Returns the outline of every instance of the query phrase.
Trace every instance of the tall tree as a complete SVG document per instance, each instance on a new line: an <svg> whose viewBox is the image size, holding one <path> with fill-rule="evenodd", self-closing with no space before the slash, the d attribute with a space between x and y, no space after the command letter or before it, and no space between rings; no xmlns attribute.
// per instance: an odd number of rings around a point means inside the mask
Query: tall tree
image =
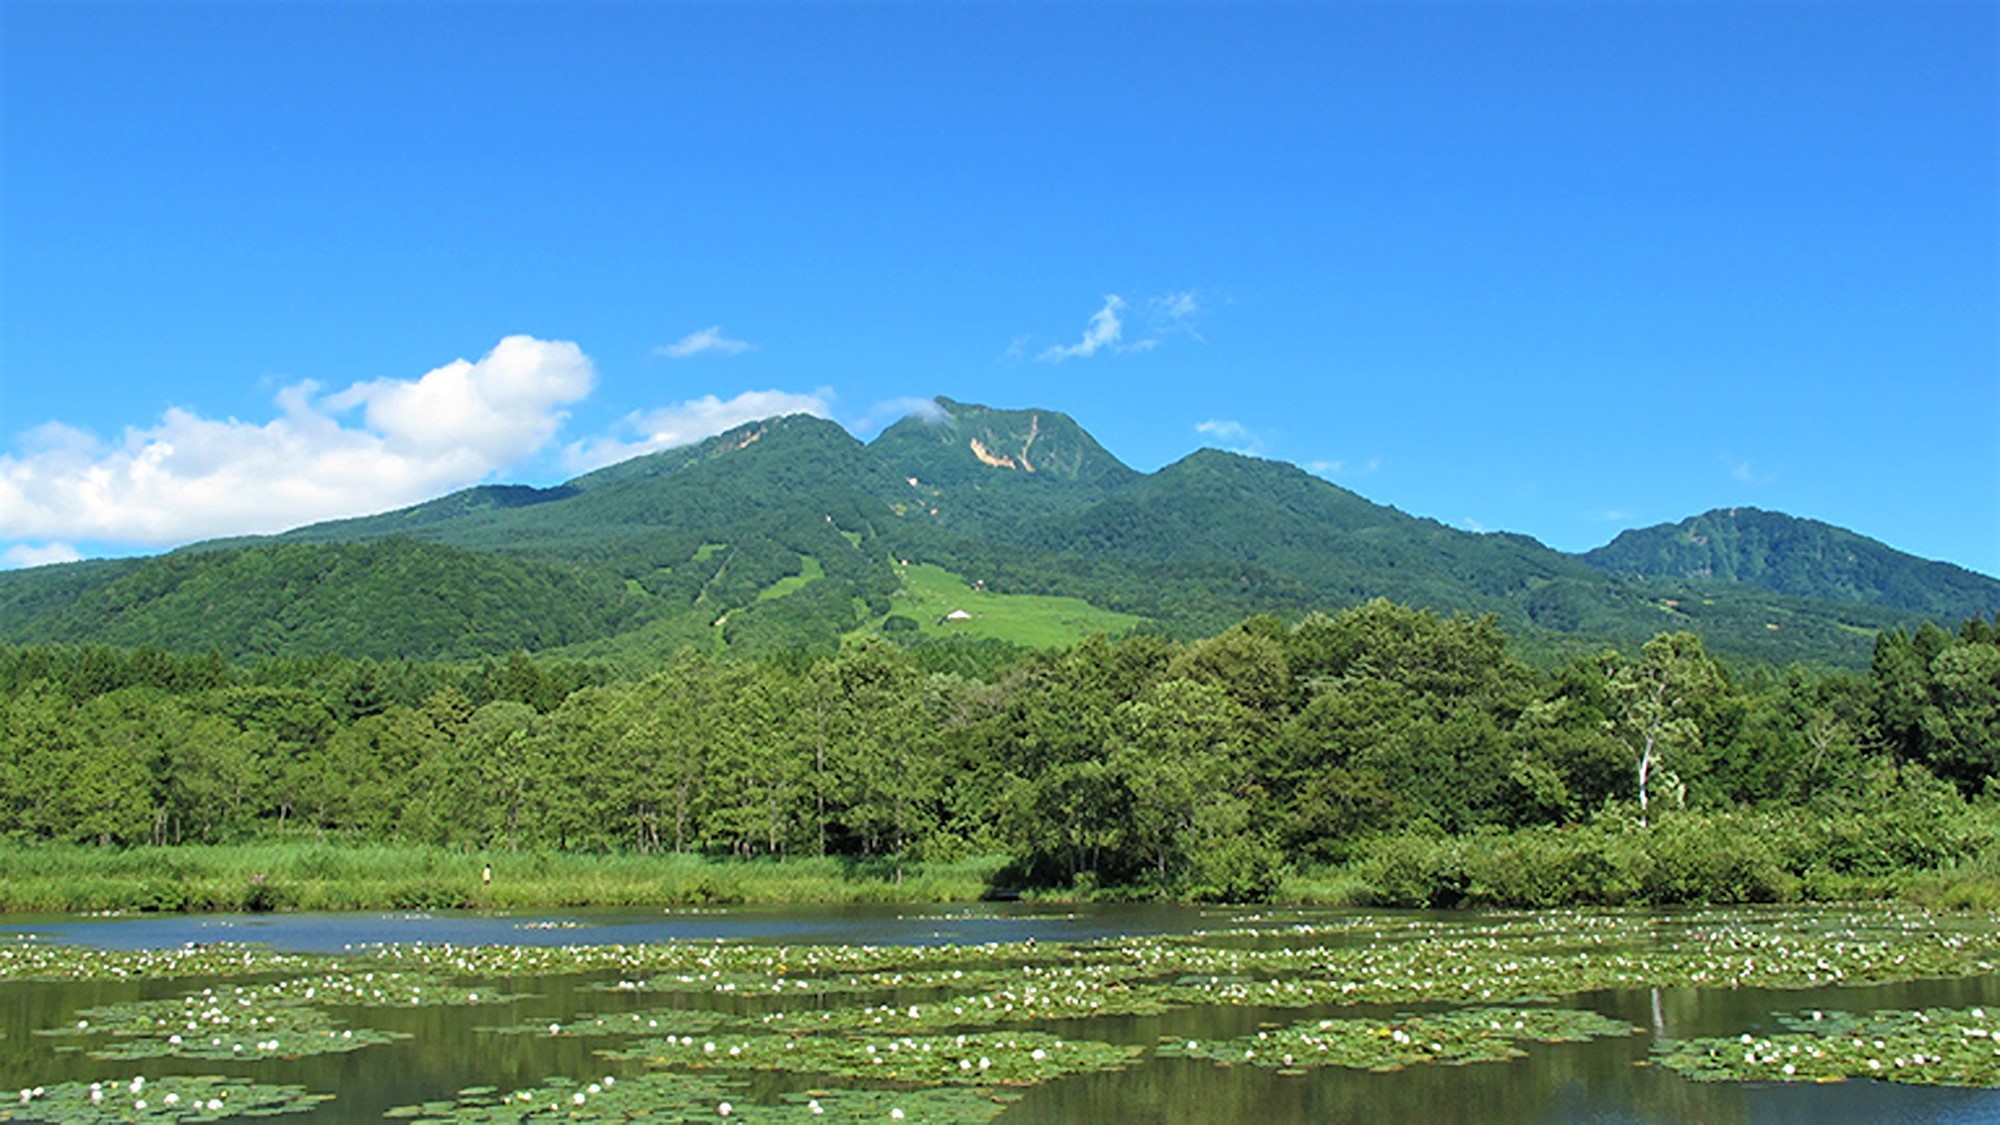
<svg viewBox="0 0 2000 1125"><path fill-rule="evenodd" d="M1694 716L1702 704L1726 686L1720 668L1706 653L1697 635L1686 632L1659 635L1644 645L1639 660L1617 662L1612 668L1607 686L1614 710L1607 723L1612 734L1628 749L1635 770L1642 825L1649 823L1651 785L1668 757L1699 748L1703 734Z"/></svg>

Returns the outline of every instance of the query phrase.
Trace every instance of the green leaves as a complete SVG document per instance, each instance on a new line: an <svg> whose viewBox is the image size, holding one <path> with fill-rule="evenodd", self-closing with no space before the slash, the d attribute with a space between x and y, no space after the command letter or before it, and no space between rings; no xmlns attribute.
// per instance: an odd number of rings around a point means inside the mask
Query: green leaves
<svg viewBox="0 0 2000 1125"><path fill-rule="evenodd" d="M310 1093L298 1086L261 1084L238 1078L174 1075L150 1078L139 1076L68 1082L53 1086L29 1088L17 1099L0 1100L0 1121L40 1121L79 1125L107 1125L111 1123L208 1122L247 1116L256 1117L308 1112L333 1099L332 1095Z"/></svg>
<svg viewBox="0 0 2000 1125"><path fill-rule="evenodd" d="M605 1053L609 1058L644 1061L651 1066L728 1070L769 1070L875 1081L947 1086L1025 1086L1072 1074L1121 1068L1136 1059L1144 1048L1063 1038L1038 1031L970 1034L838 1037L817 1035L726 1035L644 1039L624 1050Z"/></svg>
<svg viewBox="0 0 2000 1125"><path fill-rule="evenodd" d="M730 1121L871 1122L908 1120L954 1125L976 1125L998 1116L1018 1094L1010 1090L947 1088L885 1090L854 1088L786 1093L771 1101L752 1101L747 1082L728 1076L704 1073L650 1072L621 1079L609 1075L593 1082L554 1078L544 1084L502 1092L486 1087L461 1090L457 1099L399 1107L388 1112L390 1119L410 1119L422 1125L513 1125L556 1117L577 1123L614 1122L623 1125L666 1125L670 1123Z"/></svg>
<svg viewBox="0 0 2000 1125"><path fill-rule="evenodd" d="M1155 1053L1168 1057L1206 1058L1223 1065L1254 1065L1294 1074L1325 1065L1380 1071L1392 1071L1427 1063L1451 1065L1504 1061L1524 1056L1527 1042L1571 1042L1635 1034L1642 1029L1585 1010L1476 1008L1431 1014L1398 1016L1392 1019L1320 1019L1224 1040L1163 1039Z"/></svg>
<svg viewBox="0 0 2000 1125"><path fill-rule="evenodd" d="M1779 1020L1788 1030L1777 1034L1695 1039L1662 1043L1655 1053L1661 1065L1696 1081L1822 1082L1861 1078L1907 1084L1984 1087L2000 1087L2000 1010L1935 1008L1916 1011L1878 1011L1860 1016L1838 1011L1806 1011Z"/></svg>

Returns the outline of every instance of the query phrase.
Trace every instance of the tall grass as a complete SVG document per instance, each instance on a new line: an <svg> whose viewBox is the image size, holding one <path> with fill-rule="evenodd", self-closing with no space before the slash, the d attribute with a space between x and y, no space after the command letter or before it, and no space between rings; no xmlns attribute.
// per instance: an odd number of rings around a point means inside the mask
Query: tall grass
<svg viewBox="0 0 2000 1125"><path fill-rule="evenodd" d="M1947 909L2000 909L2000 819L1989 802L1941 814L1895 807L1828 817L1796 809L1673 813L1645 827L1614 815L1585 824L1451 836L1414 832L1393 833L1364 842L1346 866L1293 870L1275 887L1274 901L1295 905L1404 907L1642 905L1896 899ZM907 865L899 881L892 863L831 858L736 861L689 855L467 852L420 846L277 842L235 845L121 849L71 845L0 845L0 911L22 913L125 911L314 911L458 908L521 909L598 906L967 902L986 896L1008 866L1004 856ZM1158 897L1157 887L1090 887L1028 892L1047 901L1109 901Z"/></svg>
<svg viewBox="0 0 2000 1125"><path fill-rule="evenodd" d="M0 846L0 912L61 913L112 911L324 911L369 909L520 908L761 903L945 902L978 900L1006 861L986 858L907 866L899 883L891 866L831 858L737 861L696 856L522 852L468 853L418 846L269 843L258 844L117 849L62 845Z"/></svg>
<svg viewBox="0 0 2000 1125"><path fill-rule="evenodd" d="M1894 809L1825 817L1797 809L1671 813L1646 826L1612 815L1587 824L1446 836L1416 831L1383 835L1363 844L1351 864L1293 874L1279 889L1281 902L1444 908L1464 906L1540 907L1760 903L1897 899L1935 907L2000 909L2000 831L1990 806L1978 805L1942 817Z"/></svg>

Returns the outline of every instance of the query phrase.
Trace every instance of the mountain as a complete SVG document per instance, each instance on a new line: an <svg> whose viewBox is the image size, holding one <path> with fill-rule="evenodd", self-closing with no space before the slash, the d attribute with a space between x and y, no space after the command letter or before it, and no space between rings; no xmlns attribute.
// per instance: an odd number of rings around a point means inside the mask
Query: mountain
<svg viewBox="0 0 2000 1125"><path fill-rule="evenodd" d="M983 535L1016 533L1061 513L1100 500L1141 477L1108 452L1068 415L1048 410L1001 410L939 397L934 410L912 414L884 430L868 447L908 486L909 494L891 498L892 506L918 508L938 526L964 529Z"/></svg>
<svg viewBox="0 0 2000 1125"><path fill-rule="evenodd" d="M73 591L64 604L8 622L8 639L91 642L197 652L213 650L231 658L333 652L359 657L469 658L517 650L544 650L641 624L644 608L612 577L592 570L523 560L399 538L356 544L271 543L228 551L180 552L110 570L106 579Z"/></svg>
<svg viewBox="0 0 2000 1125"><path fill-rule="evenodd" d="M1858 602L1912 611L1949 622L1993 614L2000 609L2000 582L1951 564L1922 559L1845 529L1818 521L1752 508L1716 509L1680 522L1624 531L1610 543L1581 555L1584 561L1612 573L1733 582L1806 598Z"/></svg>
<svg viewBox="0 0 2000 1125"><path fill-rule="evenodd" d="M838 424L805 414L748 423L694 445L632 458L544 490L481 486L390 513L311 525L273 537L279 541L342 542L405 536L481 550L602 559L634 551L644 556L662 536L676 544L687 536L814 511L845 516L847 524L876 516L883 496L910 489ZM230 540L220 545L234 547L256 540Z"/></svg>
<svg viewBox="0 0 2000 1125"><path fill-rule="evenodd" d="M1584 557L1557 552L1524 535L1470 533L1377 504L1288 464L1205 449L1149 475L1133 471L1060 411L997 409L943 399L863 444L832 421L801 415L752 422L692 446L636 457L546 489L489 484L383 514L306 526L278 536L205 542L158 558L73 564L0 574L0 641L90 641L220 651L233 657L319 653L461 659L522 649L654 663L687 646L737 653L829 646L855 630L934 636L941 589L989 599L1052 594L1089 603L1023 599L1014 603L1042 640L1137 618L1176 635L1213 631L1256 612L1295 614L1383 597L1444 612L1493 613L1532 650L1556 653L1639 642L1664 629L1693 628L1719 653L1865 666L1876 630L1992 610L1994 581L1900 553L1848 531L1766 512L1710 513L1677 527L1630 532Z"/></svg>

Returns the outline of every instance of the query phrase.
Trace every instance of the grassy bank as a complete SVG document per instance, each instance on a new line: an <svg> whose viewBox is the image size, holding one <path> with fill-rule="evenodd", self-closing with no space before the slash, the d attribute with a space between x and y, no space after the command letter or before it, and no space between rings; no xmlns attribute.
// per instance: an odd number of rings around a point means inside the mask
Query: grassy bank
<svg viewBox="0 0 2000 1125"><path fill-rule="evenodd" d="M1267 895L1280 905L1540 908L1897 900L1932 908L2000 909L2000 811L1990 803L1904 801L1829 816L1793 809L1670 812L1642 827L1628 810L1610 809L1586 824L1451 836L1414 829L1362 839L1340 864L1292 864ZM1018 885L1005 856L906 866L899 882L891 862L828 858L740 861L685 855L455 851L423 846L284 842L225 846L107 848L73 845L0 845L0 911L20 913L119 911L292 911L455 908L528 909L606 906L972 902L987 896L996 882ZM1027 889L1029 898L1052 902L1172 900L1200 891L1091 884Z"/></svg>
<svg viewBox="0 0 2000 1125"><path fill-rule="evenodd" d="M1905 807L1821 817L1797 809L1668 814L1646 828L1620 817L1605 817L1587 824L1452 836L1407 831L1367 840L1345 864L1293 871L1272 896L1279 902L1301 905L1548 908L1586 906L1653 906L1897 900L1936 909L2000 909L2000 818L1989 804L1940 811Z"/></svg>
<svg viewBox="0 0 2000 1125"><path fill-rule="evenodd" d="M284 843L119 849L61 845L0 846L0 912L59 913L110 911L308 911L453 908L518 909L600 906L974 901L981 897L1004 859L906 865L899 883L892 865L827 858L734 862L689 855L611 855L568 853L468 853L418 846L348 846ZM493 871L490 885L482 876L488 863Z"/></svg>

